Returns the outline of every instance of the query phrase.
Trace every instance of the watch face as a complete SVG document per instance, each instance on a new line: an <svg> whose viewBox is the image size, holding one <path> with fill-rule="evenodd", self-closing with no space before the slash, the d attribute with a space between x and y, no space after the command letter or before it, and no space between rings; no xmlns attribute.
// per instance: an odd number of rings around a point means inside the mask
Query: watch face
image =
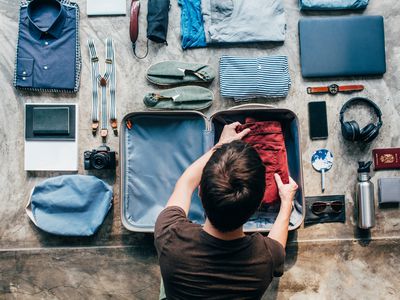
<svg viewBox="0 0 400 300"><path fill-rule="evenodd" d="M334 84L333 84L329 86L329 93L333 95L337 94L339 90L339 89L338 85Z"/></svg>

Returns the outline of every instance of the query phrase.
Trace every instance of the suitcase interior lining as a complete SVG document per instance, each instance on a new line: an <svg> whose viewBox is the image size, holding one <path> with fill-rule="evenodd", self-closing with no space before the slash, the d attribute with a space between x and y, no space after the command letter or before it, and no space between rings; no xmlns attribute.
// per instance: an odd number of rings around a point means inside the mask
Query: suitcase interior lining
<svg viewBox="0 0 400 300"><path fill-rule="evenodd" d="M152 229L159 214L165 206L177 180L190 164L203 154L203 132L206 128L206 121L201 114L191 114L186 111L184 115L138 115L130 118L133 126L131 130L125 130L124 165L125 188L124 197L125 218L133 227ZM204 223L204 215L200 200L196 191L193 195L189 217L193 222Z"/></svg>

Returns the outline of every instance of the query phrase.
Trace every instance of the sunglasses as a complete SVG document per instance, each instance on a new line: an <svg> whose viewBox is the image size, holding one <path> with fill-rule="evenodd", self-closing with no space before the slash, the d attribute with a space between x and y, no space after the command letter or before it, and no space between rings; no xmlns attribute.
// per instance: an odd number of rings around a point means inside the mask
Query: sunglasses
<svg viewBox="0 0 400 300"><path fill-rule="evenodd" d="M317 201L318 202L314 202L311 207L312 212L317 215L324 213L338 213L342 212L343 207L343 203L340 201L327 202ZM330 211L327 209L330 208Z"/></svg>

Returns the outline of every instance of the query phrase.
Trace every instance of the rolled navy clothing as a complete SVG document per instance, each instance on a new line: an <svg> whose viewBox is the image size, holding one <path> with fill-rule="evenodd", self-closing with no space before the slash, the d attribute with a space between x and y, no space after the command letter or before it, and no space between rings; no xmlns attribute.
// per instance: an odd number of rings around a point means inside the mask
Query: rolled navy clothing
<svg viewBox="0 0 400 300"><path fill-rule="evenodd" d="M147 25L147 38L157 43L167 43L167 34L168 30L169 16L170 0L148 0Z"/></svg>
<svg viewBox="0 0 400 300"><path fill-rule="evenodd" d="M202 16L201 11L201 0L178 0L178 3L181 9L181 43L182 49L194 48L199 47L206 47L206 42Z"/></svg>
<svg viewBox="0 0 400 300"><path fill-rule="evenodd" d="M204 26L205 36L207 44L220 43L232 43L263 42L267 41L282 42L285 40L286 28L286 18L284 8L281 0L201 0L201 9L204 22Z"/></svg>
<svg viewBox="0 0 400 300"><path fill-rule="evenodd" d="M299 0L299 5L301 10L332 10L353 9L364 9L368 6L369 0Z"/></svg>
<svg viewBox="0 0 400 300"><path fill-rule="evenodd" d="M233 98L237 101L241 101L253 98L278 98L287 96L291 85L291 81L289 72L287 56L268 56L257 58L251 58L231 56L223 56L220 60L220 68L219 72L221 91L221 96L229 98Z"/></svg>
<svg viewBox="0 0 400 300"><path fill-rule="evenodd" d="M264 196L262 202L264 204L271 205L280 202L279 191L274 176L275 172L279 174L284 184L289 184L289 176L287 154L281 123L277 121L258 121L252 118L246 118L245 123L246 124L240 125L235 129L238 133L249 127L251 130L243 139L243 141L251 145L258 153L266 169L265 177L266 185Z"/></svg>

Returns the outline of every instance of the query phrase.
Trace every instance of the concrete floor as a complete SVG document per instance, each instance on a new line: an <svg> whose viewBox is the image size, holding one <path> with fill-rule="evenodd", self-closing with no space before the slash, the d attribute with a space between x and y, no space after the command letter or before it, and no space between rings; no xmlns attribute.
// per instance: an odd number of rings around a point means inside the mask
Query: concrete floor
<svg viewBox="0 0 400 300"><path fill-rule="evenodd" d="M365 91L354 95L366 96L379 104L383 112L384 125L377 140L366 146L352 144L341 137L338 113L342 104L351 97L347 95L327 96L312 96L305 94L308 85L327 85L335 81L321 80L305 81L300 74L297 27L299 18L308 16L299 12L296 0L284 0L289 33L283 46L268 44L191 50L183 52L180 47L180 12L176 1L172 1L167 47L151 43L149 56L140 62L133 57L128 34L128 16L91 18L86 17L86 1L77 1L81 9L81 36L83 63L80 92L76 95L60 95L28 93L15 90L12 86L16 40L18 25L18 1L0 0L0 89L3 95L0 110L0 192L0 299L157 299L159 283L159 272L151 235L129 232L123 228L120 217L119 180L119 168L115 176L103 175L103 179L114 186L114 206L99 232L91 238L60 238L41 232L30 222L24 211L32 187L44 179L61 173L25 172L23 164L24 147L23 114L25 103L44 103L70 102L79 104L79 153L100 145L100 139L91 137L90 128L91 84L86 40L90 37L96 39L99 55L104 58L104 50L100 43L109 35L115 39L118 79L118 119L122 119L127 113L144 110L142 99L145 92L156 90L144 77L146 69L153 63L166 60L198 61L208 63L217 69L219 57L224 54L250 56L283 54L289 56L290 72L293 84L288 97L283 100L261 100L261 102L294 110L300 119L305 194L309 196L320 195L320 179L309 163L312 151L325 146L335 154L335 165L327 175L327 195L346 194L346 224L325 224L303 227L291 234L287 252L286 271L282 278L275 280L265 294L264 299L398 299L400 295L400 280L398 273L400 266L400 208L376 209L377 226L367 235L356 230L354 215L354 188L356 181L357 160L371 159L371 149L400 146L400 132L399 125L400 97L400 2L394 0L372 1L364 14L385 16L387 72L382 78L364 78L335 80L339 84L360 83L366 86ZM308 122L307 103L313 100L327 100L329 139L325 141L311 141L308 136ZM233 106L233 101L219 98L218 79L211 86L217 98L207 114ZM145 50L145 31L146 1L141 1L141 29L137 51ZM382 177L400 176L400 171L382 171L374 173L373 182ZM348 113L365 125L370 120L366 112L359 113L354 110ZM118 150L118 138L111 137L110 146ZM86 174L81 158L79 174Z"/></svg>

